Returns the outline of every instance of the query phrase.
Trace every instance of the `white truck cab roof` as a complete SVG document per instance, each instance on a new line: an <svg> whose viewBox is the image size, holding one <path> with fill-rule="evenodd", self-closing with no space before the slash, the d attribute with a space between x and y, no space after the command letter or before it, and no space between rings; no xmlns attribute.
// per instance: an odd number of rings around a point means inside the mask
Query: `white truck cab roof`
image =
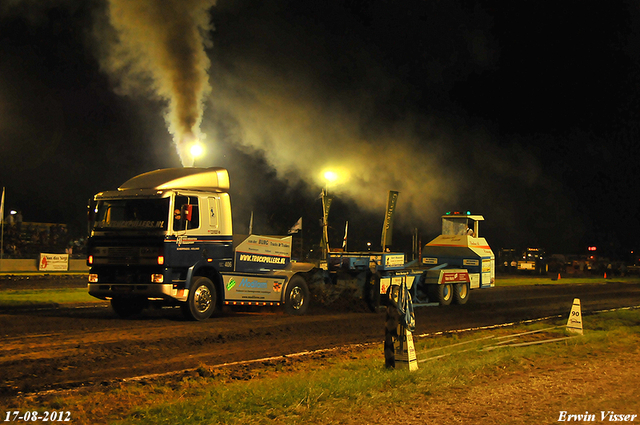
<svg viewBox="0 0 640 425"><path fill-rule="evenodd" d="M201 168L186 167L182 168L175 168L161 169L145 173L132 178L121 185L117 190L122 191L133 189L154 189L158 190L175 189L181 189L207 191L214 192L226 192L229 188L229 175L226 169L217 167L207 168Z"/></svg>

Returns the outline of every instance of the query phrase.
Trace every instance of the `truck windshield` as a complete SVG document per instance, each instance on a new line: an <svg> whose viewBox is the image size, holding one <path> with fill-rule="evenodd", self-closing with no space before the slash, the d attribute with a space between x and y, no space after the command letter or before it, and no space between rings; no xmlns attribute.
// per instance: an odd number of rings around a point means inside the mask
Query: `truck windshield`
<svg viewBox="0 0 640 425"><path fill-rule="evenodd" d="M135 199L113 200L103 200L98 202L96 210L96 214L94 228L98 229L117 228L138 229L142 228L149 229L167 229L169 206L169 198L163 198L159 199Z"/></svg>
<svg viewBox="0 0 640 425"><path fill-rule="evenodd" d="M463 235L467 234L468 225L468 221L466 217L461 217L457 218L449 218L443 219L442 226L442 235Z"/></svg>

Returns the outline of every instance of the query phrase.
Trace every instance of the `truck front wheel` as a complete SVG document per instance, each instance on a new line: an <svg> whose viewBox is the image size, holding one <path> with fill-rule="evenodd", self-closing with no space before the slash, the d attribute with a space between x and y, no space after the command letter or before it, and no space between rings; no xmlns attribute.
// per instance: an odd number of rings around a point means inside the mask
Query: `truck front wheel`
<svg viewBox="0 0 640 425"><path fill-rule="evenodd" d="M310 299L310 294L307 283L302 276L294 276L290 281L287 287L284 300L285 310L287 314L296 315L301 315L305 314L308 308Z"/></svg>
<svg viewBox="0 0 640 425"><path fill-rule="evenodd" d="M182 305L182 311L185 317L190 320L195 320L199 321L208 319L212 315L216 308L217 296L215 288L211 280L203 276L198 276L194 281L189 291L189 295L185 304Z"/></svg>
<svg viewBox="0 0 640 425"><path fill-rule="evenodd" d="M469 298L469 283L460 283L454 285L453 292L453 300L455 304L461 305L466 304Z"/></svg>

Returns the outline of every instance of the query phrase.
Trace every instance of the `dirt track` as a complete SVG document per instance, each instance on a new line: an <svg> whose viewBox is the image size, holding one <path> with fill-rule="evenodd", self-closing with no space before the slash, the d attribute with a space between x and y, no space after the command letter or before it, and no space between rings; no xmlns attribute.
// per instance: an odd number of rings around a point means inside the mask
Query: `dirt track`
<svg viewBox="0 0 640 425"><path fill-rule="evenodd" d="M256 313L225 312L221 316L202 322L188 322L183 320L179 310L148 311L142 318L121 321L106 304L97 307L44 309L35 311L0 311L0 401L10 399L19 393L71 387L148 374L169 372L206 365L210 366L227 363L361 343L381 343L384 337L384 315L361 312L340 313L316 310L303 317L288 316L276 311ZM567 315L574 297L581 298L583 314L604 309L640 305L640 284L611 283L582 285L558 285L547 281L548 285L497 288L472 291L469 303L464 306L416 308L416 335L559 315ZM85 285L70 279L63 286ZM12 282L0 282L0 289L14 286ZM60 282L39 282L46 285L60 285Z"/></svg>

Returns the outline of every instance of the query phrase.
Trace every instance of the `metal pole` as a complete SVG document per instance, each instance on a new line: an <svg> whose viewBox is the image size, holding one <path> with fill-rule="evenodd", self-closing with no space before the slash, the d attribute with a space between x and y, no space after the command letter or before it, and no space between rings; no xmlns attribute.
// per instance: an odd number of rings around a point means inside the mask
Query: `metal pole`
<svg viewBox="0 0 640 425"><path fill-rule="evenodd" d="M1 222L0 229L0 270L2 270L3 257L4 247L4 203L5 187L3 187L2 196L2 198L0 210L0 224Z"/></svg>
<svg viewBox="0 0 640 425"><path fill-rule="evenodd" d="M2 223L1 226L0 234L1 232L0 241L0 272L2 269L3 254L4 246L4 221L2 218L1 223Z"/></svg>
<svg viewBox="0 0 640 425"><path fill-rule="evenodd" d="M328 232L328 225L327 208L326 203L328 202L327 191L326 188L323 192L322 200L323 212L323 248L322 246L324 260L326 260L329 251Z"/></svg>

